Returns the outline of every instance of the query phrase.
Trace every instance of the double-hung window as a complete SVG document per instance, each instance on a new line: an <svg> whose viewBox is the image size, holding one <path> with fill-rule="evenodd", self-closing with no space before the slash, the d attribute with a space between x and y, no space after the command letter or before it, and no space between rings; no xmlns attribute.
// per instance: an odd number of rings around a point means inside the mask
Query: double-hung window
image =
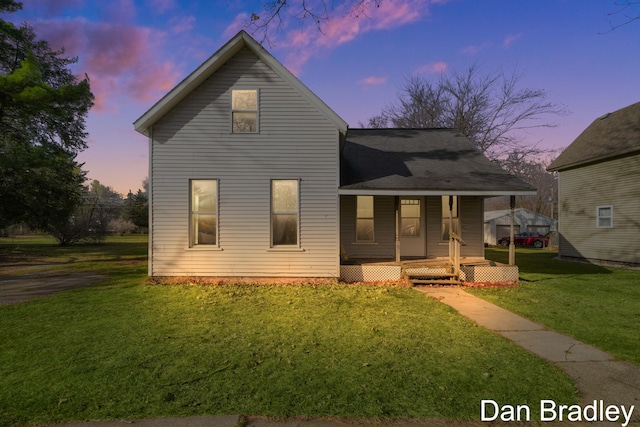
<svg viewBox="0 0 640 427"><path fill-rule="evenodd" d="M206 245L210 246L214 246L218 245L218 184L217 180L194 180L190 181L190 242L190 247L202 246Z"/></svg>
<svg viewBox="0 0 640 427"><path fill-rule="evenodd" d="M460 235L459 223L458 196L441 196L442 212L442 241L448 241L450 237L450 231Z"/></svg>
<svg viewBox="0 0 640 427"><path fill-rule="evenodd" d="M596 214L596 228L613 228L613 209L611 205L606 206L598 206Z"/></svg>
<svg viewBox="0 0 640 427"><path fill-rule="evenodd" d="M256 133L258 130L258 90L232 90L232 133Z"/></svg>
<svg viewBox="0 0 640 427"><path fill-rule="evenodd" d="M290 246L298 246L299 242L299 180L295 179L289 180L271 180L271 247Z"/></svg>
<svg viewBox="0 0 640 427"><path fill-rule="evenodd" d="M356 196L356 242L360 242L367 243L374 242L374 196Z"/></svg>

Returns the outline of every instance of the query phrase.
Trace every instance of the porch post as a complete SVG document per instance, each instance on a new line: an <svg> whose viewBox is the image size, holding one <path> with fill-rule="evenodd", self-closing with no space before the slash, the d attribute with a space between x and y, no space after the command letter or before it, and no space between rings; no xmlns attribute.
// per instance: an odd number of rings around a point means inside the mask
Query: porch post
<svg viewBox="0 0 640 427"><path fill-rule="evenodd" d="M514 228L515 230L514 219L515 197L513 194L510 198L511 217L510 222L510 232L509 255L509 265L515 265L515 239Z"/></svg>
<svg viewBox="0 0 640 427"><path fill-rule="evenodd" d="M398 195L395 198L395 260L398 264L400 261L400 211L399 213L400 205L400 199Z"/></svg>

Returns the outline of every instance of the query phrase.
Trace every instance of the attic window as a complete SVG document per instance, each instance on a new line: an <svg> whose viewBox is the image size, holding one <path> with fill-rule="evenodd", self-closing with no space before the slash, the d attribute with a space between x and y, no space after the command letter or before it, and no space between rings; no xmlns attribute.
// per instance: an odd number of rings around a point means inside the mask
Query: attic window
<svg viewBox="0 0 640 427"><path fill-rule="evenodd" d="M256 133L258 128L258 90L232 90L232 133Z"/></svg>

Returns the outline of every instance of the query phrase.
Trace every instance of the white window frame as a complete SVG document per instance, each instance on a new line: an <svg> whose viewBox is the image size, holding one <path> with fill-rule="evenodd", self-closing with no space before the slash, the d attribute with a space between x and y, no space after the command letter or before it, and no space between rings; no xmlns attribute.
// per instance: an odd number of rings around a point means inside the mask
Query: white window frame
<svg viewBox="0 0 640 427"><path fill-rule="evenodd" d="M253 88L237 88L231 90L231 103L230 126L232 134L254 134L259 133L260 125L259 118L260 93L259 89ZM256 94L256 106L255 110L234 109L233 101L234 97L234 93L239 91L254 91ZM251 131L247 131L237 130L234 129L234 113L255 113L255 130Z"/></svg>
<svg viewBox="0 0 640 427"><path fill-rule="evenodd" d="M270 180L270 188L269 192L270 196L270 213L269 217L270 229L270 248L291 249L297 249L301 247L300 244L301 231L300 208L301 180L298 178L276 178ZM275 212L273 204L274 199L273 197L274 181L292 181L296 182L296 190L297 204L295 211L281 211ZM296 215L296 244L274 244L273 225L274 215Z"/></svg>
<svg viewBox="0 0 640 427"><path fill-rule="evenodd" d="M188 234L189 240L189 248L203 248L214 249L220 247L219 224L219 179L201 178L189 179L189 225L188 223L189 230ZM214 182L216 194L215 195L216 205L214 211L193 211L193 183L197 181L210 181ZM205 244L197 242L197 238L194 234L194 227L193 222L195 217L202 214L203 215L215 215L216 224L215 227L215 243L211 244Z"/></svg>
<svg viewBox="0 0 640 427"><path fill-rule="evenodd" d="M614 214L612 205L604 205L596 207L596 228L613 228L613 218ZM611 215L607 216L601 215L601 210L605 209L609 209ZM609 219L609 225L603 225L600 221L604 219Z"/></svg>
<svg viewBox="0 0 640 427"><path fill-rule="evenodd" d="M356 210L355 215L356 219L355 230L355 243L375 243L375 197L366 195L356 195ZM373 228L372 237L371 239L358 239L358 224L359 220L371 220L373 225L372 228ZM364 217L366 216L360 217L358 216L359 208L358 210L359 200L365 197L372 199L372 217Z"/></svg>

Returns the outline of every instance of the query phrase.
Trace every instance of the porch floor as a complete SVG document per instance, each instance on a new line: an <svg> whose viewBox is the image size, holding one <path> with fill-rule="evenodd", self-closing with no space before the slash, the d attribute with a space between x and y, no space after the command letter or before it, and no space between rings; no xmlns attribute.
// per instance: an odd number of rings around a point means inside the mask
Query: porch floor
<svg viewBox="0 0 640 427"><path fill-rule="evenodd" d="M341 280L348 282L370 282L406 279L415 284L426 284L455 285L473 282L495 282L516 283L518 278L518 269L514 266L508 266L480 257L465 257L460 260L460 272L456 275L448 257L436 258L404 259L399 262L391 259L375 259L367 258L352 259L341 265Z"/></svg>
<svg viewBox="0 0 640 427"><path fill-rule="evenodd" d="M430 258L402 259L399 263L392 259L368 258L353 258L346 262L342 262L341 265L356 265L401 266L403 269L408 268L437 268L450 266L450 261L448 257L442 257L438 258ZM497 265L495 262L481 257L464 257L460 259L461 265L470 266L493 266Z"/></svg>

